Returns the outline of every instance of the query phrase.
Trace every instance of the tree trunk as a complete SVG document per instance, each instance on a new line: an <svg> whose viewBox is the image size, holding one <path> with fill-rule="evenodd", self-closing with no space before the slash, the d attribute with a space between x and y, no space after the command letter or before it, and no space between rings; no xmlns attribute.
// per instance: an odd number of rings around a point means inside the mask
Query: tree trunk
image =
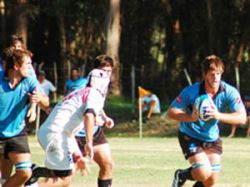
<svg viewBox="0 0 250 187"><path fill-rule="evenodd" d="M120 0L110 0L110 9L107 18L107 44L106 53L114 58L115 65L113 71L112 82L110 91L112 95L119 95L121 94L120 87L120 67L119 57L120 37L121 33L120 18Z"/></svg>
<svg viewBox="0 0 250 187"><path fill-rule="evenodd" d="M58 72L60 76L59 76L60 78L58 82L58 90L60 93L64 93L63 92L64 85L68 78L67 76L68 72L67 60L66 55L66 36L65 27L64 18L62 15L58 15L57 20L58 20L59 34L60 52L60 56L58 64Z"/></svg>
<svg viewBox="0 0 250 187"><path fill-rule="evenodd" d="M213 24L212 9L212 4L211 0L207 0L207 6L208 22L208 33L209 31L208 35L209 39L208 37L208 50L209 54L212 54L213 52L214 47L212 46L214 46L213 35Z"/></svg>
<svg viewBox="0 0 250 187"><path fill-rule="evenodd" d="M0 29L1 27L0 34L1 32L0 39L0 50L2 51L5 45L6 41L6 34L5 19L5 4L4 0L0 0L0 26L1 24Z"/></svg>
<svg viewBox="0 0 250 187"><path fill-rule="evenodd" d="M18 10L19 10L17 15L16 26L16 32L20 35L22 36L23 40L23 44L24 48L27 48L27 39L28 25L28 21L26 13L26 8L28 3L27 0L19 0L17 1L18 5Z"/></svg>

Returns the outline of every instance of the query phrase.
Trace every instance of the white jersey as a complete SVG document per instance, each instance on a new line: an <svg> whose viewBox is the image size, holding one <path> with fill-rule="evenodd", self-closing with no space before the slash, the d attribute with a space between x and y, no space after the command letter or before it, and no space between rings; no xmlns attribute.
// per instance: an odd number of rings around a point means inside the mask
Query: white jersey
<svg viewBox="0 0 250 187"><path fill-rule="evenodd" d="M42 125L39 130L42 134L53 133L58 133L65 132L68 136L74 135L83 128L83 116L87 110L93 111L96 116L100 115L100 114L103 109L105 98L99 91L94 88L87 87L82 89L77 90L71 93L63 99L63 101L57 104L49 116L46 120Z"/></svg>
<svg viewBox="0 0 250 187"><path fill-rule="evenodd" d="M143 110L144 111L146 111L150 109L148 105L151 101L155 101L156 103L153 113L158 114L156 113L161 113L160 103L159 98L154 94L152 94L148 96L144 96L142 99L142 102L146 104L147 104Z"/></svg>

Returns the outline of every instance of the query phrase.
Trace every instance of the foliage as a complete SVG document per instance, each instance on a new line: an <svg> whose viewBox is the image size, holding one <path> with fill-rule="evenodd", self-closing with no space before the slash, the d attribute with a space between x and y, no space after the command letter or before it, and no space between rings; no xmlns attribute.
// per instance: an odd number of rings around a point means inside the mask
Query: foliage
<svg viewBox="0 0 250 187"><path fill-rule="evenodd" d="M153 1L147 0L138 0L136 1L121 1L121 37L120 56L121 74L122 96L131 97L131 80L130 74L133 65L137 71L135 79L135 88L139 85L143 85L157 93L161 98L172 99L188 83L183 72L184 67L189 73L193 82L202 78L200 64L204 57L213 53L223 58L227 65L224 78L235 85L234 66L240 66L242 84L245 88L250 75L244 70L248 69L249 63L242 65L242 62L247 61L249 54L250 28L248 21L250 17L250 2L238 0L219 1L213 0L203 0L199 1L191 0L157 0ZM101 2L97 0L65 0L61 1L37 0L26 0L26 5L22 9L28 18L28 48L34 52L34 61L40 63L45 61L45 67L52 72L52 63L57 61L60 76L66 76L68 66L64 64L70 61L70 66L80 67L85 75L93 66L93 59L97 54L104 53L107 45L106 30L106 18L109 13L110 0L105 0ZM5 17L1 16L0 34L6 35L15 32L17 26L14 20L18 17L20 8L17 0L5 0ZM66 47L64 51L61 40L65 36ZM66 33L63 37L59 30L63 28ZM61 62L62 53L65 61Z"/></svg>

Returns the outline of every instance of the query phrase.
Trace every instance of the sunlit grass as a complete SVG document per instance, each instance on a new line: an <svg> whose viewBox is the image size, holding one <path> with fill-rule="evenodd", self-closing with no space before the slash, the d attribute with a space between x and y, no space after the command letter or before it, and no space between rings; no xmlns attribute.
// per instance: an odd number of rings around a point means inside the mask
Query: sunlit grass
<svg viewBox="0 0 250 187"><path fill-rule="evenodd" d="M137 138L109 138L115 162L116 163L113 180L113 187L166 187L171 186L171 184L174 172L177 168L185 168L189 166L182 156L177 139L178 138L145 138L141 139ZM238 138L230 139L224 138L224 153L222 157L222 172L218 183L215 187L250 187L249 180L250 182L250 177L248 173L250 166L250 139L244 138ZM98 171L96 164L91 164L91 174L86 177L81 176L78 174L73 181L73 187L96 187ZM30 142L32 153L32 160L37 163L42 164L44 155L43 151L40 147L35 138L31 135ZM188 182L186 186L192 186L192 182Z"/></svg>

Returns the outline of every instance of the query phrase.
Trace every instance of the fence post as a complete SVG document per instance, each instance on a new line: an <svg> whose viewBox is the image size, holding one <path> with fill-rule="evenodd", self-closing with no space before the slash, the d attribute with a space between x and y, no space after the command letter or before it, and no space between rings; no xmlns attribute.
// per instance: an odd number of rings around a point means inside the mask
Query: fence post
<svg viewBox="0 0 250 187"><path fill-rule="evenodd" d="M132 107L133 105L132 109L132 113L134 116L135 112L135 88L136 90L135 85L135 67L133 64L131 67L131 95Z"/></svg>

